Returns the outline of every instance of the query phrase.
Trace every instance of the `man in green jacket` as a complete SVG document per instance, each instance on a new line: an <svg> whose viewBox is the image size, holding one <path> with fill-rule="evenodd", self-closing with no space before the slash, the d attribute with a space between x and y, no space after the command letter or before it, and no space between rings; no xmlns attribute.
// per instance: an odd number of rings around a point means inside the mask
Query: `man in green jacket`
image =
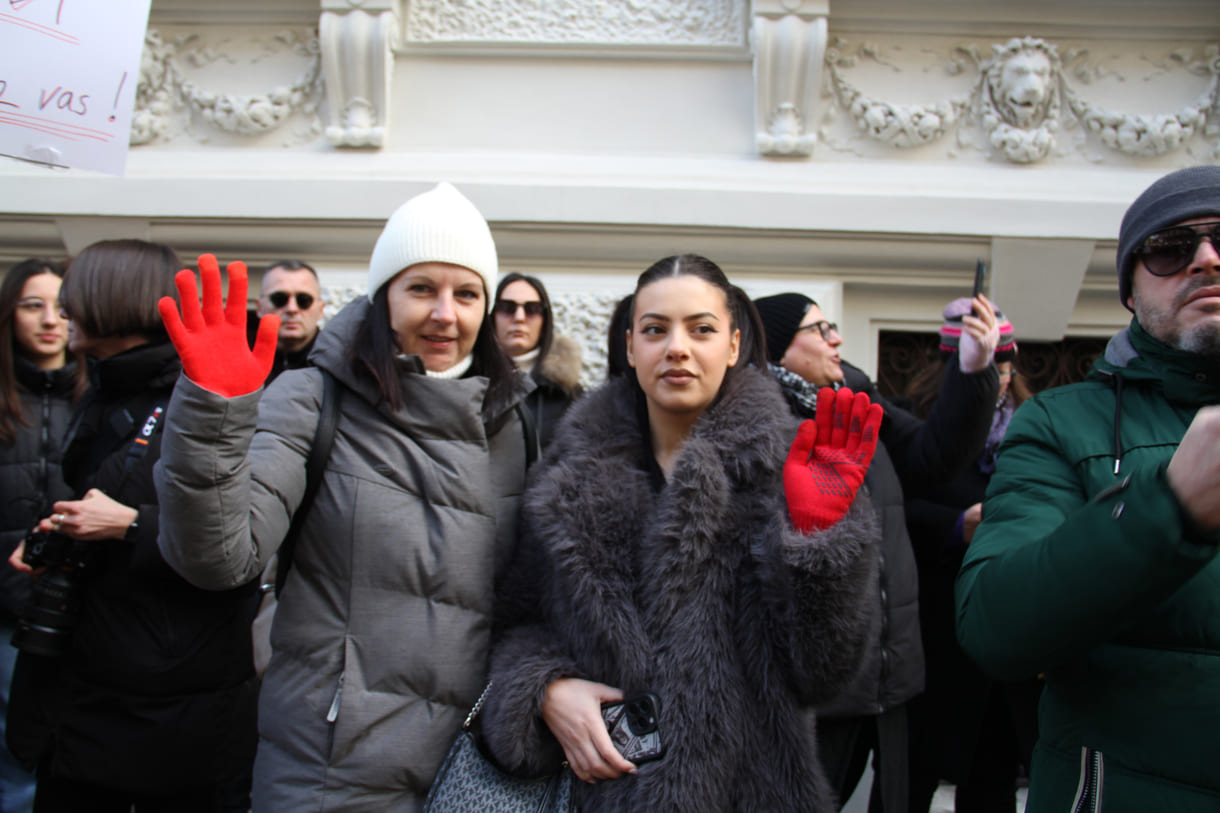
<svg viewBox="0 0 1220 813"><path fill-rule="evenodd" d="M1109 344L1085 382L1045 392L1024 404L1011 422L984 505L984 519L969 547L956 586L958 636L965 650L986 670L1005 680L1046 675L1027 811L1220 811L1220 430L1220 228L1220 166L1204 166L1175 171L1155 182L1130 206L1122 222L1117 259L1121 300L1136 316Z"/></svg>

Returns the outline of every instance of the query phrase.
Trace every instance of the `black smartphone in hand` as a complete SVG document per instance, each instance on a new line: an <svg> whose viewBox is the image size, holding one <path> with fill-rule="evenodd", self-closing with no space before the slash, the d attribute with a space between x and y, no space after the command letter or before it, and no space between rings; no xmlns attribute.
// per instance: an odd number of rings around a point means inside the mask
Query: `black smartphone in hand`
<svg viewBox="0 0 1220 813"><path fill-rule="evenodd" d="M977 259L971 298L977 297L983 290L987 267L983 260Z"/></svg>
<svg viewBox="0 0 1220 813"><path fill-rule="evenodd" d="M615 747L625 759L637 765L641 763L662 758L665 750L659 731L660 700L655 694L647 693L620 701L602 704L602 715Z"/></svg>

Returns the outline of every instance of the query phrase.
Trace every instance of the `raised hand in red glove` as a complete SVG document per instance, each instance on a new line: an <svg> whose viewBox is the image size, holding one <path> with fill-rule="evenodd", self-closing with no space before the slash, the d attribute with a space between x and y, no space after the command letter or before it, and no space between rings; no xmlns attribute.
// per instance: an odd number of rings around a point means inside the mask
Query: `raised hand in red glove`
<svg viewBox="0 0 1220 813"><path fill-rule="evenodd" d="M867 394L826 387L819 391L815 420L806 420L800 426L785 463L783 474L785 493L791 520L795 528L805 533L824 529L833 525L846 514L868 469L876 448L883 411L881 405L871 403Z"/></svg>
<svg viewBox="0 0 1220 813"><path fill-rule="evenodd" d="M220 272L215 256L206 253L198 258L203 292L203 304L201 309L194 274L188 270L179 271L175 279L181 302L181 316L173 297L163 297L157 305L170 338L177 350L187 377L203 388L226 397L235 397L253 392L262 386L271 368L276 348L279 323L278 315L262 316L253 352L248 345L246 326L247 269L243 262L235 262L228 264L229 292L227 303L222 306Z"/></svg>

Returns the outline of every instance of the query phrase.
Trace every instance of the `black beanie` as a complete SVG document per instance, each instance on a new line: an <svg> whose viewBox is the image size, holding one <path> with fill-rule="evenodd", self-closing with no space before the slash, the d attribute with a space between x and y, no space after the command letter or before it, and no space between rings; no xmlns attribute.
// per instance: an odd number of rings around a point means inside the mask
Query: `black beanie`
<svg viewBox="0 0 1220 813"><path fill-rule="evenodd" d="M1186 168L1170 173L1155 182L1137 198L1124 215L1121 226L1116 260L1120 287L1120 299L1125 307L1131 293L1135 262L1135 252L1149 236L1160 230L1191 218L1214 215L1220 216L1220 166L1207 165Z"/></svg>
<svg viewBox="0 0 1220 813"><path fill-rule="evenodd" d="M753 302L763 322L766 339L768 360L777 364L785 353L810 306L816 304L811 298L797 293L785 293L757 299Z"/></svg>

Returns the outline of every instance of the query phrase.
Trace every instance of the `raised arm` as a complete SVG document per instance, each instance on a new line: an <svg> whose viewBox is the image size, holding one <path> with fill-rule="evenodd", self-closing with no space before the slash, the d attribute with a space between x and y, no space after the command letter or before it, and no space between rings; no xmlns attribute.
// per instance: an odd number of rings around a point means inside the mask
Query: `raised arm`
<svg viewBox="0 0 1220 813"><path fill-rule="evenodd" d="M175 278L182 302L181 315L172 299L162 299L160 309L168 331L182 359L184 372L168 408L161 457L154 474L160 505L159 547L165 560L189 582L206 589L229 589L257 577L286 532L291 513L304 490L304 460L312 426L307 416L317 414L321 386L299 386L269 399L277 424L298 431L262 433L255 439L260 406L261 386L273 358L278 318L263 317L254 351L248 347L245 330L246 268L241 262L228 265L230 288L227 306L222 305L220 276L215 257L202 255L199 262L203 285L202 308L196 295L194 274L182 270ZM258 472L251 464L257 458Z"/></svg>
<svg viewBox="0 0 1220 813"><path fill-rule="evenodd" d="M804 704L813 705L829 700L857 671L869 627L880 531L871 503L859 490L876 448L883 409L862 393L825 388L819 393L816 422L803 421L784 466L785 494L792 525L773 531L779 536L783 570L763 598L774 602L767 610L773 621L765 626L773 648L790 658L793 682Z"/></svg>

